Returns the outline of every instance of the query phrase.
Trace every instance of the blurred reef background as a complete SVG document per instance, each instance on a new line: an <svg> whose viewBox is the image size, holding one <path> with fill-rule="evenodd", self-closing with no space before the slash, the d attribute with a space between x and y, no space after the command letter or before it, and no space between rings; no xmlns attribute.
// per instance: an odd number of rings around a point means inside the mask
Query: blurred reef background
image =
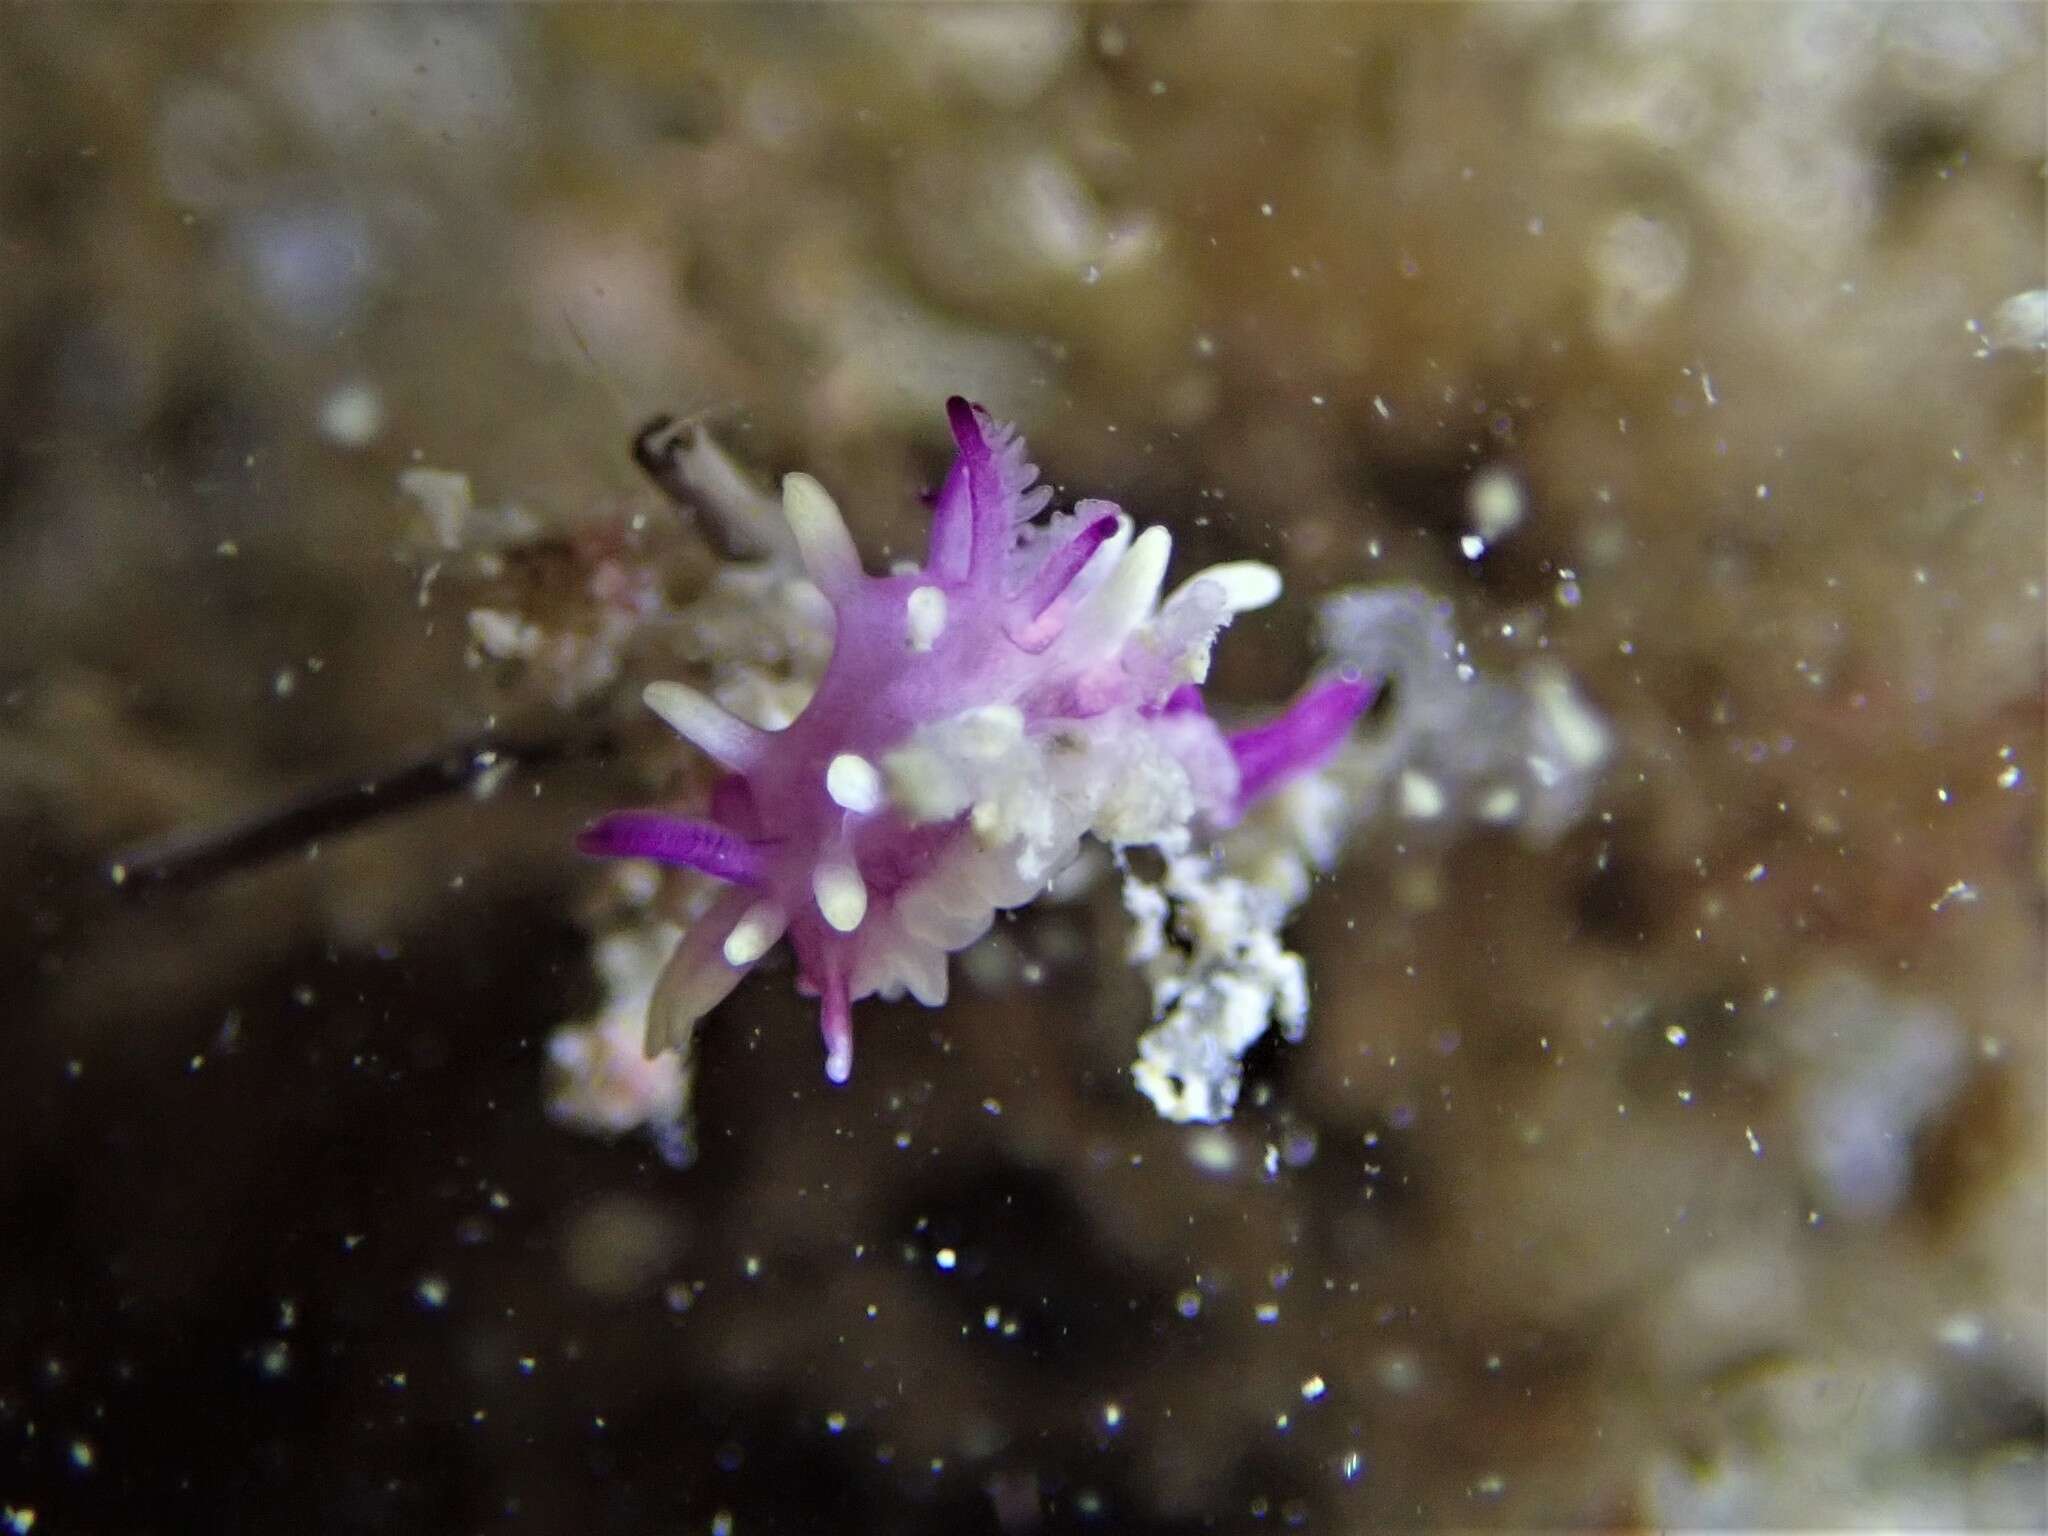
<svg viewBox="0 0 2048 1536"><path fill-rule="evenodd" d="M2039 5L129 7L40 3L0 10L0 1017L0 1505L12 1532L250 1530L1016 1533L1597 1525L2042 1527L2048 1360L2048 1132L2044 1132L2044 26ZM1482 669L1554 663L1607 722L1614 749L1582 818L1544 843L1413 804L1362 839L1293 929L1316 988L1306 1041L1263 1051L1230 1125L1163 1125L1124 1074L1146 1011L1109 894L1005 922L961 965L946 1009L867 1005L854 1083L833 1091L787 973L752 979L708 1024L697 1059L695 1166L551 1125L541 1099L547 1031L597 1003L579 825L640 790L627 752L583 749L175 890L116 887L110 859L546 717L422 574L408 470L466 473L478 504L563 548L679 516L633 466L631 436L655 412L690 413L763 477L801 466L833 488L872 562L919 541L953 391L1018 421L1049 480L1173 528L1179 565L1261 558L1289 587L1219 650L1219 695L1275 703L1309 663L1315 599L1356 583L1408 582L1445 598Z"/></svg>

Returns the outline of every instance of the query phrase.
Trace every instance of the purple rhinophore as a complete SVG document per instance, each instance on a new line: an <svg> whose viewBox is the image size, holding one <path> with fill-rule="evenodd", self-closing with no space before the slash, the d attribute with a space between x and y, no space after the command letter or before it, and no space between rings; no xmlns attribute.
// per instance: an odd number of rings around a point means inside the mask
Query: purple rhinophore
<svg viewBox="0 0 2048 1536"><path fill-rule="evenodd" d="M577 837L577 849L592 856L639 858L673 866L688 867L732 884L753 886L760 884L766 867L762 853L749 842L721 826L654 811L620 811L604 816Z"/></svg>
<svg viewBox="0 0 2048 1536"><path fill-rule="evenodd" d="M1282 715L1269 723L1231 734L1227 741L1240 773L1239 806L1243 809L1297 775L1322 766L1336 751L1375 696L1376 685L1354 676L1341 676L1318 683L1304 692Z"/></svg>
<svg viewBox="0 0 2048 1536"><path fill-rule="evenodd" d="M868 576L833 499L807 474L785 477L783 506L807 575L834 609L833 654L809 704L784 730L762 731L679 683L650 684L647 704L727 771L698 816L631 810L601 818L578 842L588 854L644 858L697 870L730 886L690 929L657 987L649 1014L648 1050L675 1044L784 936L797 956L799 990L819 999L829 1078L843 1083L851 1071L851 1003L869 995L910 996L935 1007L947 996L947 955L979 939L998 910L1031 901L1091 835L1113 844L1185 849L1194 827L1228 827L1252 800L1328 758L1372 696L1372 684L1348 677L1317 684L1275 722L1225 738L1199 693L1215 637L1232 618L1278 597L1278 574L1252 561L1214 566L1160 597L1172 542L1163 527L1140 531L1113 505L1092 501L1040 519L1051 498L1014 431L958 397L946 405L958 456L935 497L927 561L908 575Z"/></svg>

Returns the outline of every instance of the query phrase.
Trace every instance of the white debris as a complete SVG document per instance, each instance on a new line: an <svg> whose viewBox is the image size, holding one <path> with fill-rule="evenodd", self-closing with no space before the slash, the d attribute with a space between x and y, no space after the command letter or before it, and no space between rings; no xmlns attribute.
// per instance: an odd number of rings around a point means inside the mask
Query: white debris
<svg viewBox="0 0 2048 1536"><path fill-rule="evenodd" d="M1308 1003L1306 972L1301 957L1282 948L1278 936L1295 904L1288 891L1221 873L1206 856L1186 855L1169 860L1163 879L1156 884L1130 876L1124 883L1124 905L1136 924L1126 956L1142 967L1152 990L1156 1024L1140 1038L1132 1079L1165 1119L1181 1123L1222 1121L1230 1116L1240 1091L1243 1055L1277 1022L1285 1039L1298 1042L1306 1028Z"/></svg>
<svg viewBox="0 0 2048 1536"><path fill-rule="evenodd" d="M1950 1103L1968 1069L1964 1037L1951 1010L1935 1002L1888 993L1854 972L1836 971L1812 979L1787 998L1780 1037L1799 1064L1794 1089L1799 1099L1799 1160L1828 1216L1852 1219L1881 1219L1898 1208L1910 1188L1916 1135Z"/></svg>
<svg viewBox="0 0 2048 1536"><path fill-rule="evenodd" d="M1471 820L1516 827L1537 846L1550 843L1582 815L1613 746L1611 730L1561 669L1548 662L1532 663L1515 683L1477 676L1452 630L1448 607L1417 588L1355 588L1327 599L1320 614L1323 648L1332 658L1365 676L1385 678L1392 706L1374 725L1357 733L1321 775L1334 789L1335 824L1319 828L1317 839L1327 850L1387 808L1451 835ZM1327 865L1333 853L1324 851L1315 860Z"/></svg>
<svg viewBox="0 0 2048 1536"><path fill-rule="evenodd" d="M419 505L434 541L442 550L455 551L463 548L465 525L475 505L471 483L467 474L416 466L403 472L398 477L399 491Z"/></svg>
<svg viewBox="0 0 2048 1536"><path fill-rule="evenodd" d="M1648 321L1683 291L1691 264L1690 244L1684 232L1665 220L1635 211L1616 216L1594 240L1587 259L1594 290L1593 319L1596 330L1610 343L1621 344L1634 340Z"/></svg>
<svg viewBox="0 0 2048 1536"><path fill-rule="evenodd" d="M1441 788L1429 776L1412 769L1402 770L1399 778L1400 806L1403 815L1415 820L1431 820L1442 814L1446 805L1446 798Z"/></svg>
<svg viewBox="0 0 2048 1536"><path fill-rule="evenodd" d="M594 1016L556 1029L547 1043L551 1079L546 1106L551 1120L587 1134L617 1136L645 1127L659 1134L677 1135L687 1104L690 1072L679 1053L670 1049L650 1057L645 1049L649 1008L656 982L682 935L679 928L666 922L651 922L608 935L595 946L594 960L606 990L605 1002Z"/></svg>
<svg viewBox="0 0 2048 1536"><path fill-rule="evenodd" d="M545 642L545 635L537 625L505 611L478 607L468 614L468 625L472 640L485 655L498 660L530 660L539 655Z"/></svg>
<svg viewBox="0 0 2048 1536"><path fill-rule="evenodd" d="M2048 289L2034 289L2011 296L1999 306L1985 330L1985 342L1993 350L2048 350Z"/></svg>
<svg viewBox="0 0 2048 1536"><path fill-rule="evenodd" d="M1165 1118L1179 1122L1227 1119L1238 1097L1244 1053L1276 1022L1286 1040L1299 1040L1307 1023L1304 962L1280 943L1280 933L1309 891L1312 871L1333 866L1351 835L1387 811L1404 817L1410 840L1424 828L1443 838L1474 822L1515 826L1539 844L1555 838L1582 814L1611 748L1610 730L1559 669L1538 662L1515 684L1477 677L1450 629L1447 606L1414 589L1385 588L1340 593L1323 607L1324 648L1339 662L1365 676L1384 678L1393 693L1386 717L1360 729L1329 765L1286 786L1224 838L1214 857L1172 852L1162 881L1126 878L1123 901L1135 925L1128 955L1152 984L1155 1025L1141 1037L1132 1079Z"/></svg>

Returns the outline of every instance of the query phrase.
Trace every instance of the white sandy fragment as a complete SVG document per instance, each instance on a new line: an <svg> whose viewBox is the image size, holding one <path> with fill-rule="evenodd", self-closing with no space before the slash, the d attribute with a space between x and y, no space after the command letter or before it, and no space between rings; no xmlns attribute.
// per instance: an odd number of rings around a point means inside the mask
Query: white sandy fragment
<svg viewBox="0 0 2048 1536"><path fill-rule="evenodd" d="M511 613L489 608L475 608L468 614L468 627L473 641L483 653L497 660L530 660L539 655L546 638L538 626Z"/></svg>
<svg viewBox="0 0 2048 1536"><path fill-rule="evenodd" d="M399 490L418 505L437 544L444 550L454 551L462 548L466 521L475 507L470 478L464 473L422 467L404 470L398 477Z"/></svg>
<svg viewBox="0 0 2048 1536"><path fill-rule="evenodd" d="M1163 879L1156 884L1127 876L1123 902L1135 925L1126 956L1143 968L1152 989L1156 1024L1140 1038L1131 1080L1165 1119L1179 1123L1223 1121L1231 1117L1241 1085L1243 1055L1276 1023L1289 1040L1298 1040L1306 1026L1308 1001L1305 967L1300 957L1282 948L1278 933L1293 909L1287 892L1222 873L1205 856L1189 855L1170 860Z"/></svg>

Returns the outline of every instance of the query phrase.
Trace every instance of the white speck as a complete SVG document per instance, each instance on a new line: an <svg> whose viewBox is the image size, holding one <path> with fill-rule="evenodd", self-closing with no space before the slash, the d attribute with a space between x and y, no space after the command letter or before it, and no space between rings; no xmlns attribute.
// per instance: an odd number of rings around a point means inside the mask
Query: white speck
<svg viewBox="0 0 2048 1536"><path fill-rule="evenodd" d="M1688 1037L1686 1030L1681 1026L1675 1023L1667 1026L1664 1031L1664 1036L1668 1043L1674 1047L1681 1047L1686 1044Z"/></svg>
<svg viewBox="0 0 2048 1536"><path fill-rule="evenodd" d="M377 389L366 383L354 382L340 386L327 395L319 407L318 426L322 435L337 446L349 449L360 449L374 442L382 430L385 418L383 400Z"/></svg>
<svg viewBox="0 0 2048 1536"><path fill-rule="evenodd" d="M9 1505L0 1511L0 1521L13 1536L28 1536L37 1522L37 1511L32 1507L17 1507Z"/></svg>
<svg viewBox="0 0 2048 1536"><path fill-rule="evenodd" d="M1485 552L1488 542L1479 534L1467 534L1460 538L1459 545L1463 556L1469 561L1477 561Z"/></svg>
<svg viewBox="0 0 2048 1536"><path fill-rule="evenodd" d="M1262 202L1259 206L1259 210L1262 216L1270 218L1274 216L1274 205L1270 202Z"/></svg>
<svg viewBox="0 0 2048 1536"><path fill-rule="evenodd" d="M2015 788L2022 782L2023 776L2021 769L2016 765L2009 765L1998 774L1996 781L1999 788L2009 790Z"/></svg>
<svg viewBox="0 0 2048 1536"><path fill-rule="evenodd" d="M1343 1452L1338 1461L1338 1471L1343 1480L1348 1482L1355 1481L1363 1471L1363 1458L1357 1450L1353 1449Z"/></svg>
<svg viewBox="0 0 2048 1536"><path fill-rule="evenodd" d="M1123 1410L1117 1402L1112 1401L1105 1404L1102 1411L1102 1416L1105 1426L1112 1430L1118 1429L1123 1421Z"/></svg>
<svg viewBox="0 0 2048 1536"><path fill-rule="evenodd" d="M1375 411L1383 420L1391 420L1393 414L1390 408L1381 396L1375 395L1372 402Z"/></svg>
<svg viewBox="0 0 2048 1536"><path fill-rule="evenodd" d="M842 1433L846 1427L847 1421L845 1414L836 1410L827 1413L824 1422L828 1433L836 1436Z"/></svg>
<svg viewBox="0 0 2048 1536"><path fill-rule="evenodd" d="M415 1299L423 1306L431 1310L440 1310L448 1303L451 1288L445 1278L435 1273L421 1277L414 1289Z"/></svg>
<svg viewBox="0 0 2048 1536"><path fill-rule="evenodd" d="M73 1465L81 1471L91 1470L95 1464L96 1452L91 1443L83 1439L74 1439L69 1446L69 1456Z"/></svg>
<svg viewBox="0 0 2048 1536"><path fill-rule="evenodd" d="M1949 885L1937 899L1930 903L1930 910L1939 913L1952 904L1973 904L1979 899L1979 890L1966 881L1958 880Z"/></svg>
<svg viewBox="0 0 2048 1536"><path fill-rule="evenodd" d="M1508 822L1518 813L1521 803L1520 793L1511 786L1502 786L1488 793L1478 804L1480 818L1491 823L1500 824Z"/></svg>
<svg viewBox="0 0 2048 1536"><path fill-rule="evenodd" d="M1326 1380L1319 1374L1308 1377L1301 1385L1300 1392L1303 1400L1313 1402L1325 1395L1327 1388Z"/></svg>
<svg viewBox="0 0 2048 1536"><path fill-rule="evenodd" d="M1442 814L1448 802L1443 790L1436 781L1414 769L1405 769L1400 775L1398 786L1402 814L1414 820L1430 820Z"/></svg>
<svg viewBox="0 0 2048 1536"><path fill-rule="evenodd" d="M1466 505L1473 527L1484 543L1496 542L1519 525L1527 512L1527 498L1519 481L1513 472L1496 464L1480 471L1467 486ZM1468 559L1477 557L1468 550Z"/></svg>
<svg viewBox="0 0 2048 1536"><path fill-rule="evenodd" d="M1761 862L1752 865L1743 878L1749 883L1757 883L1764 879L1767 874L1767 867Z"/></svg>
<svg viewBox="0 0 2048 1536"><path fill-rule="evenodd" d="M941 1271L951 1272L957 1266L957 1253L952 1247L942 1247L936 1251L934 1258L937 1266Z"/></svg>
<svg viewBox="0 0 2048 1536"><path fill-rule="evenodd" d="M1376 1374L1382 1389L1402 1396L1413 1391L1420 1382L1420 1365L1412 1354L1397 1351L1384 1357L1379 1363Z"/></svg>
<svg viewBox="0 0 2048 1536"><path fill-rule="evenodd" d="M1761 1157L1763 1151L1762 1144L1751 1126L1744 1126L1744 1136L1749 1149L1753 1156Z"/></svg>
<svg viewBox="0 0 2048 1536"><path fill-rule="evenodd" d="M1200 1314L1202 1307L1202 1299L1200 1291L1191 1287L1180 1291L1176 1298L1176 1310L1182 1318L1191 1320Z"/></svg>
<svg viewBox="0 0 2048 1536"><path fill-rule="evenodd" d="M1983 1342L1986 1331L1983 1321L1974 1315L1960 1312L1942 1320L1936 1331L1936 1339L1946 1347L1958 1350L1974 1349Z"/></svg>
<svg viewBox="0 0 2048 1536"><path fill-rule="evenodd" d="M1238 1164L1238 1148L1230 1133L1219 1127L1206 1127L1188 1136L1186 1150L1189 1161L1200 1170L1211 1174L1226 1175L1234 1171Z"/></svg>

